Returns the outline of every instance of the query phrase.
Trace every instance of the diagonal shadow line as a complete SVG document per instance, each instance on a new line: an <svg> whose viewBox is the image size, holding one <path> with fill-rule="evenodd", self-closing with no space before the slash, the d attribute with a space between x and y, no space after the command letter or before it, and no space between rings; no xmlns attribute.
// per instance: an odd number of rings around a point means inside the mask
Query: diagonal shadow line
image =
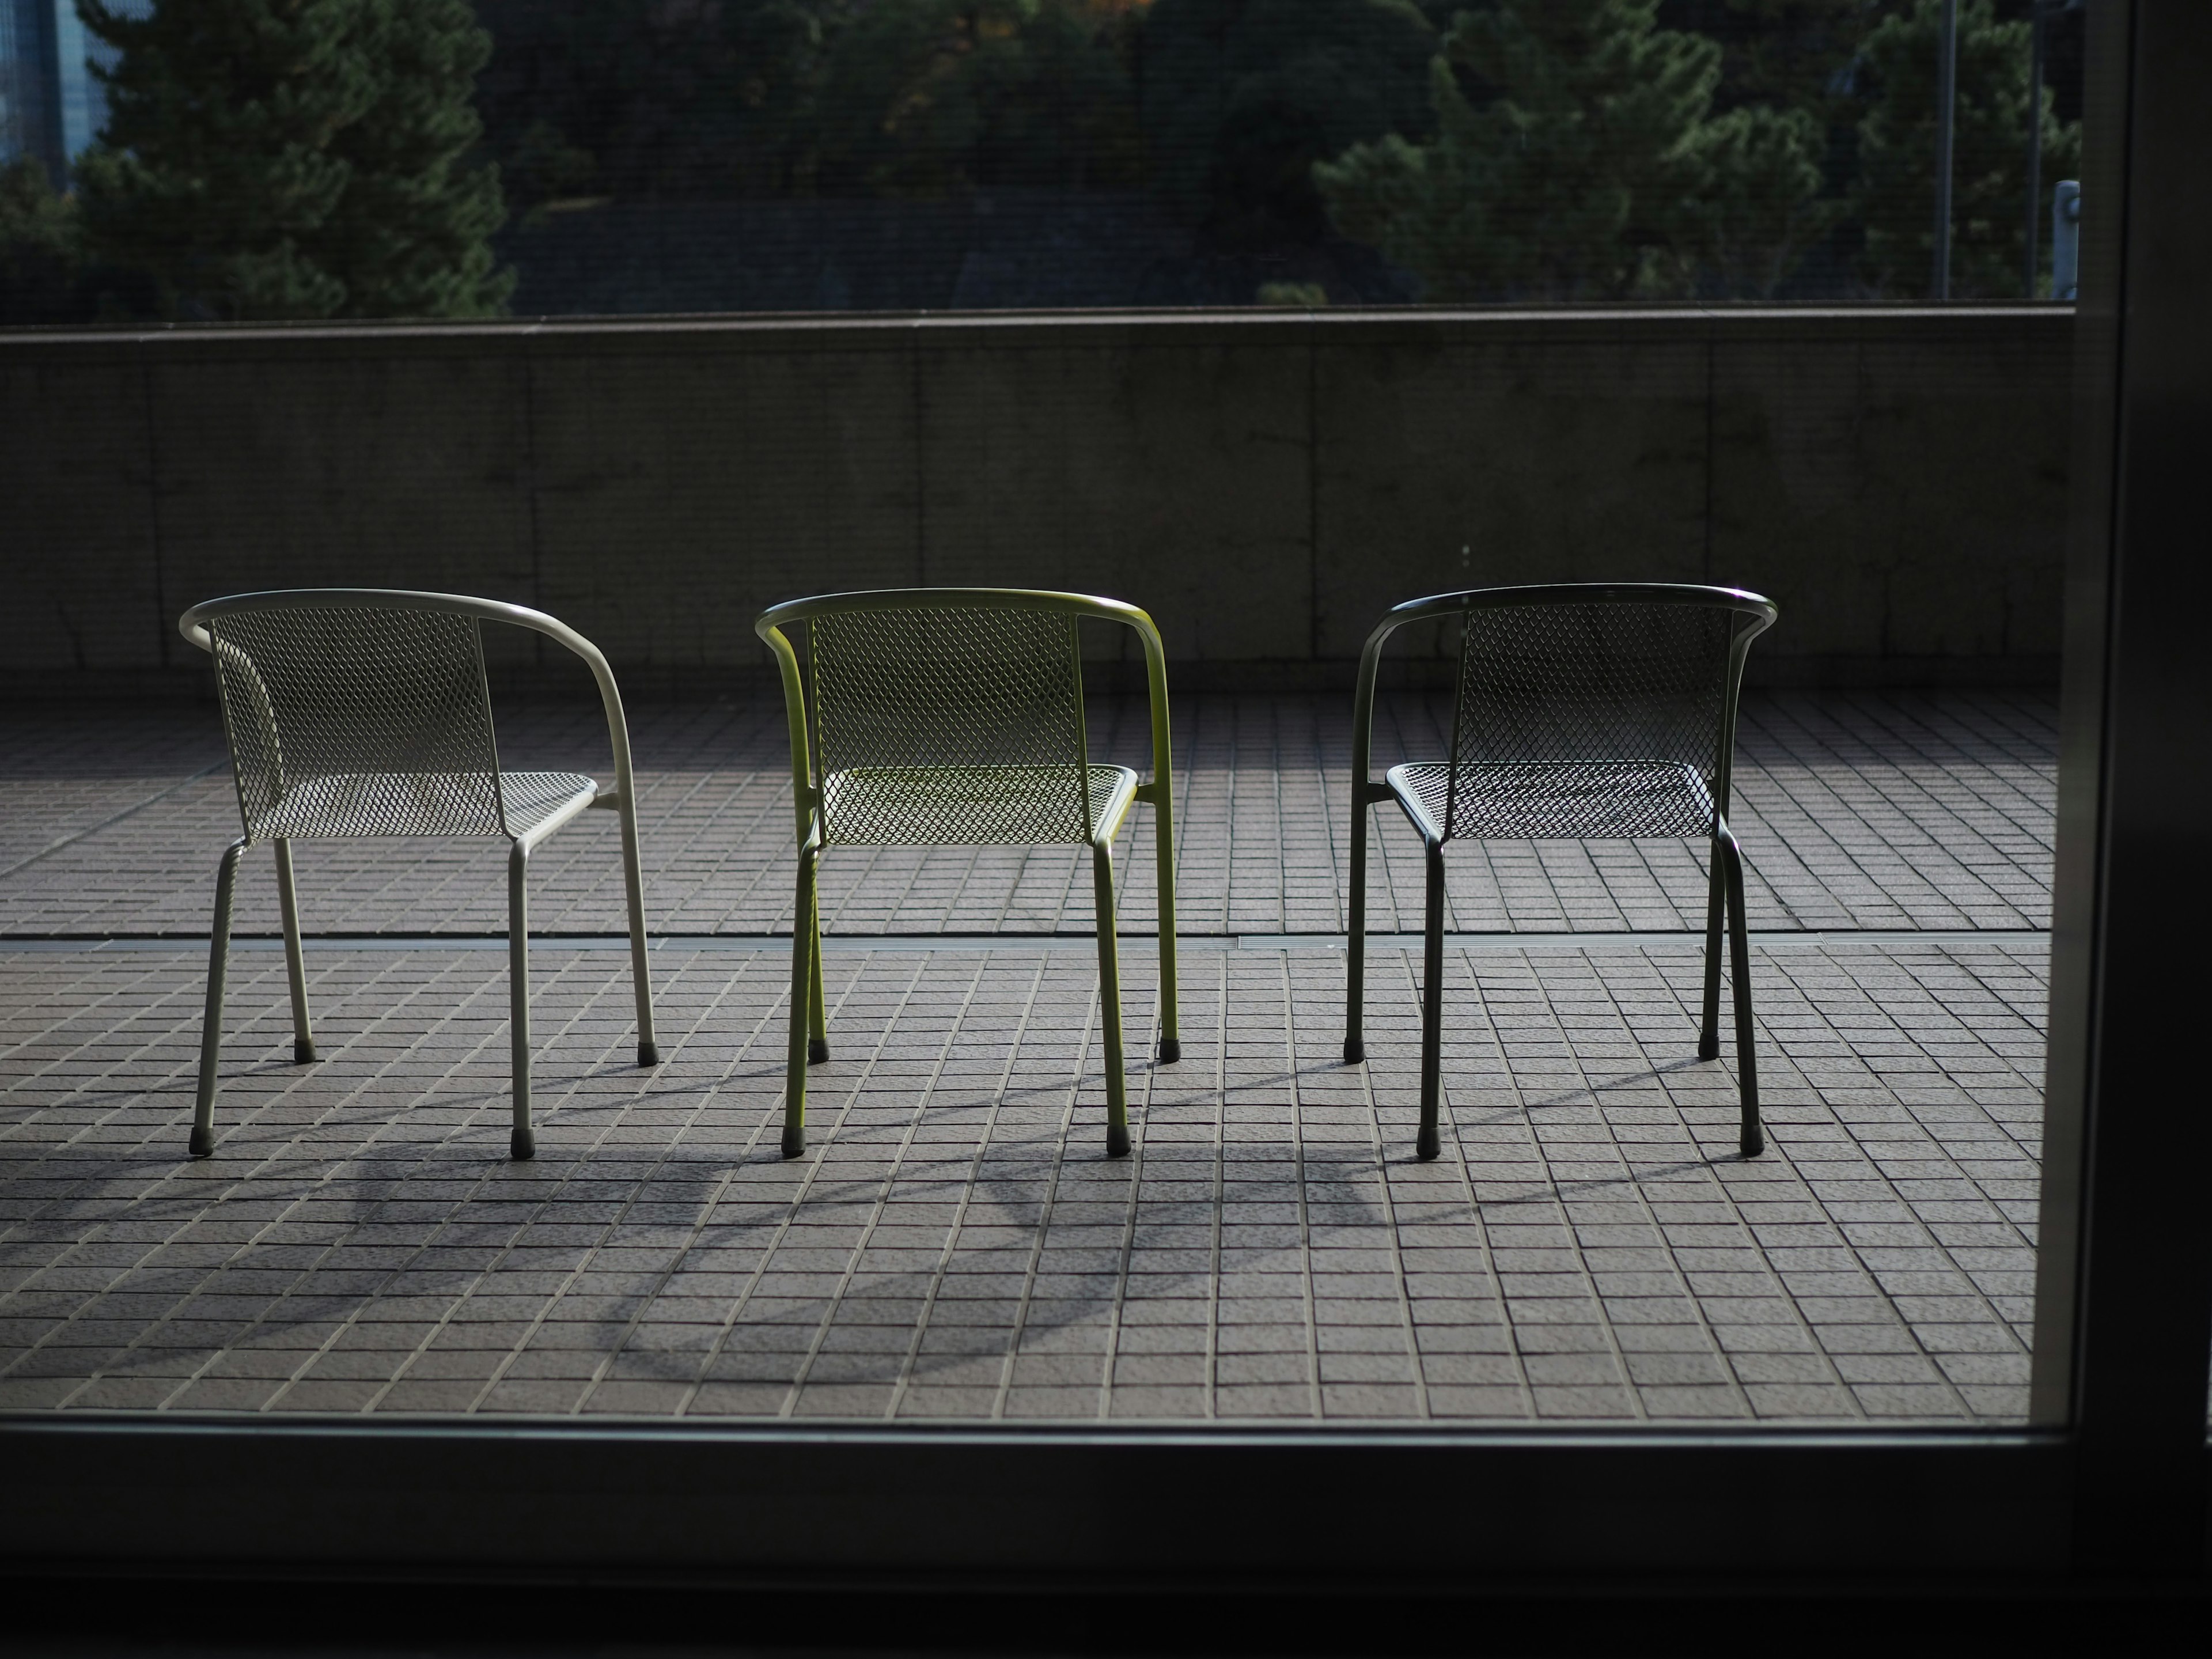
<svg viewBox="0 0 2212 1659"><path fill-rule="evenodd" d="M1668 1062L1636 1073L1624 1074L1597 1084L1587 1084L1552 1098L1523 1100L1522 1109L1530 1110L1580 1103L1601 1103L1598 1098L1605 1091L1629 1087L1639 1083L1662 1081L1668 1076L1703 1066L1719 1066L1720 1060L1707 1061L1692 1059Z"/></svg>
<svg viewBox="0 0 2212 1659"><path fill-rule="evenodd" d="M219 770L228 769L231 762L226 756L130 806L80 830L61 837L0 871L1 881L58 852L129 819L179 791Z"/></svg>

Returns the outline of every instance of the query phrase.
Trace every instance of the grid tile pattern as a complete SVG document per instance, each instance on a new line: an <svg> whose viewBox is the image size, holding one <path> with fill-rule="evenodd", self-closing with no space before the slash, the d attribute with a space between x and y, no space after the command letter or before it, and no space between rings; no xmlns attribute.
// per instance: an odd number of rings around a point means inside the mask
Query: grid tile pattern
<svg viewBox="0 0 2212 1659"><path fill-rule="evenodd" d="M2013 929L2047 927L2056 754L2054 700L2037 693L1750 694L1741 716L1734 825L1747 851L1751 923L1765 929ZM20 710L0 738L0 935L203 934L220 849L236 835L236 805L213 708L64 714ZM1350 746L1348 697L1187 697L1176 705L1179 921L1192 933L1333 933L1343 928ZM781 710L768 698L745 704L647 707L632 714L649 915L657 931L681 935L788 931L793 890L788 760ZM1703 927L1705 848L1695 841L1460 842L1447 854L1448 927L1455 931L1694 931ZM1089 933L1091 887L1079 850L1014 848L836 849L822 864L823 921L831 934ZM297 854L303 921L311 932L493 933L505 927L499 849L453 842L301 843ZM533 917L551 933L620 932L625 922L612 815L590 813L544 847L532 862ZM605 774L605 738L596 708L503 709L500 752L508 764ZM1370 927L1382 933L1419 928L1423 878L1419 841L1395 810L1379 810L1370 860ZM1375 764L1442 757L1449 743L1449 697L1407 695L1378 707ZM1121 842L1122 925L1143 933L1156 918L1152 812L1133 812ZM1150 739L1141 702L1098 698L1092 702L1092 758L1144 768ZM245 933L276 931L274 884L249 867L238 895L237 926Z"/></svg>
<svg viewBox="0 0 2212 1659"><path fill-rule="evenodd" d="M1984 942L1777 943L1755 952L1771 1153L1741 1161L1725 1064L1695 1062L1696 944L1448 951L1445 1156L1415 1163L1419 1033L1407 952L1373 957L1365 1066L1340 1065L1342 965L1330 951L1197 948L1185 957L1183 1062L1133 1077L1133 1158L1105 1160L1095 973L1084 948L838 949L826 961L835 1058L814 1079L809 1158L777 1157L785 963L778 950L664 948L656 954L664 1066L635 1068L623 954L547 945L538 951L539 1158L507 1161L504 973L489 949L318 946L308 959L325 1060L291 1065L281 952L238 953L216 1157L184 1160L204 956L185 946L0 950L0 1408L532 1413L860 1419L1253 1420L2015 1419L2024 1409L2045 970L2040 939ZM1155 1002L1146 952L1128 955L1127 1009L1140 1026Z"/></svg>

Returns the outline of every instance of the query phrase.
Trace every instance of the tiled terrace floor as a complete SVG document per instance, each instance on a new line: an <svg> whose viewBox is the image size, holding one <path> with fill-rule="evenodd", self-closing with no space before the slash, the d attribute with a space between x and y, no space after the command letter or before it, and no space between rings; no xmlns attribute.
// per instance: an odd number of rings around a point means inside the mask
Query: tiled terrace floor
<svg viewBox="0 0 2212 1659"><path fill-rule="evenodd" d="M2047 927L2056 713L2051 698L2016 693L1923 696L1753 695L1742 716L1733 821L1752 860L1753 926L1806 930ZM0 933L204 933L219 850L237 833L237 806L212 708L13 719L0 742ZM1330 933L1344 927L1350 745L1348 698L1220 697L1187 699L1176 710L1180 926L1193 933ZM646 707L632 713L650 907L657 928L679 934L787 930L792 899L788 752L780 705ZM1704 921L1703 848L1650 842L1461 844L1448 860L1449 927L1455 931L1697 930ZM824 860L823 925L837 934L1089 931L1091 872L1067 851L842 851ZM505 927L504 854L490 845L321 843L300 848L301 896L308 927L336 933L494 933ZM612 818L594 814L532 858L532 924L551 933L599 933L623 926ZM597 709L576 705L507 715L499 734L506 763L605 771L607 747ZM1418 841L1394 813L1376 813L1382 857L1370 860L1370 927L1418 930L1422 875ZM1378 710L1375 766L1442 752L1449 731L1447 700L1406 696ZM1149 931L1156 916L1151 812L1139 809L1120 843L1125 927ZM1104 701L1095 706L1094 754L1139 767L1149 764L1142 707ZM276 928L273 887L242 880L237 924L247 932Z"/></svg>
<svg viewBox="0 0 2212 1659"><path fill-rule="evenodd" d="M235 823L211 710L10 716L0 775L0 1407L669 1413L867 1418L2007 1419L2023 1409L2039 1107L2053 741L2048 699L1965 694L1755 698L1747 710L1736 819L1752 862L1766 1158L1735 1157L1731 1068L1693 1060L1703 886L1697 849L1670 842L1454 849L1444 1157L1413 1161L1416 957L1395 943L1373 953L1365 1066L1342 1066L1340 924L1347 721L1331 699L1202 699L1178 705L1184 1060L1132 1074L1135 1156L1106 1160L1088 884L1066 854L846 854L826 866L834 1060L816 1075L807 1159L777 1157L783 1018L789 818L780 717L757 706L636 712L664 1065L632 1066L626 956L595 939L537 947L538 1158L508 1162L501 871L495 851L404 842L302 849L303 907L320 940L308 959L324 1061L290 1065L281 952L250 945L234 957L218 1156L184 1160L215 855ZM601 934L620 925L611 824L592 814L537 859L534 920L555 933ZM512 717L501 733L509 763L594 762L588 710ZM1418 926L1418 845L1378 813L1384 848L1370 911L1381 932ZM1151 931L1149 813L1122 846L1126 930ZM1150 940L1123 948L1133 1054L1156 1018ZM1419 744L1438 709L1411 697L1386 710L1383 749ZM241 884L240 931L274 930L264 866ZM1131 712L1101 705L1101 745L1127 750Z"/></svg>

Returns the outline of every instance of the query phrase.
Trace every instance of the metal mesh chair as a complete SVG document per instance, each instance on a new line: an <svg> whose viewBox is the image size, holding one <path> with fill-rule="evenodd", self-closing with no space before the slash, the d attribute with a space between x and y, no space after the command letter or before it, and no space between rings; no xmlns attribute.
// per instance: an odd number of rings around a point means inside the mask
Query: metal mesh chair
<svg viewBox="0 0 2212 1659"><path fill-rule="evenodd" d="M829 845L1087 845L1092 851L1109 1103L1108 1152L1118 1157L1129 1150L1114 910L1112 840L1133 800L1149 801L1157 811L1163 1062L1178 1060L1174 923L1172 812L1164 655L1158 632L1144 611L1115 600L1022 590L944 588L856 592L794 600L765 611L755 626L780 665L789 724L799 853L783 1154L803 1153L807 1065L829 1060L816 878L818 858ZM1152 782L1126 767L1091 763L1085 733L1079 623L1084 617L1125 625L1137 632L1146 651L1153 748ZM803 636L807 659L803 667L791 634Z"/></svg>
<svg viewBox="0 0 2212 1659"><path fill-rule="evenodd" d="M1700 1059L1717 1059L1721 922L1729 922L1741 1113L1740 1146L1746 1157L1761 1152L1741 849L1727 823L1738 692L1748 646L1778 616L1771 602L1738 589L1659 584L1589 584L1481 589L1419 599L1393 608L1369 637L1360 665L1355 701L1346 1062L1361 1061L1367 817L1370 805L1395 799L1423 837L1426 867L1419 1158L1438 1155L1444 845L1453 838L1709 837L1711 844ZM1385 641L1412 622L1458 617L1462 634L1450 750L1447 760L1395 765L1379 785L1369 775L1375 680Z"/></svg>
<svg viewBox="0 0 2212 1659"><path fill-rule="evenodd" d="M505 838L509 843L511 1020L514 1085L513 1156L532 1157L526 866L532 849L587 807L612 808L620 817L641 1066L656 1064L631 763L620 696L606 660L589 641L553 617L520 606L467 597L385 590L333 589L257 592L209 601L187 611L179 624L185 638L212 654L244 829L219 866L191 1154L210 1155L235 870L247 847L273 842L293 1010L295 1062L315 1059L293 879L293 840L397 835ZM604 701L617 775L611 789L580 774L503 771L497 757L480 640L486 621L528 628L568 647L589 665Z"/></svg>

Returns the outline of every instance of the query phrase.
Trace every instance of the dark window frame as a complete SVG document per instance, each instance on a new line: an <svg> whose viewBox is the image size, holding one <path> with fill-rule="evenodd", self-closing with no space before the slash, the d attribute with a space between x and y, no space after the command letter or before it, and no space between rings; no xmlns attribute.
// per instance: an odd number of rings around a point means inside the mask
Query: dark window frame
<svg viewBox="0 0 2212 1659"><path fill-rule="evenodd" d="M2212 143L2200 69L2212 59L2212 9L2199 0L2100 0L2091 8L2084 222L2045 1183L2032 1430L2012 1431L1116 1431L288 1423L15 1416L0 1420L0 1548L15 1572L293 1573L495 1578L505 1575L685 1573L805 1583L1025 1583L1103 1593L1127 1585L1470 1586L1547 1574L1717 1583L2198 1576L2205 1569L2207 1352L2212 1346L2212 1255L2199 1188L2212 1140L2191 1060L2199 997L2161 948L2203 949L2207 854L2212 854L2212 656L2201 634L2212 606L2200 477L2212 454L2212 310L2202 302L2212 241L2196 168Z"/></svg>

